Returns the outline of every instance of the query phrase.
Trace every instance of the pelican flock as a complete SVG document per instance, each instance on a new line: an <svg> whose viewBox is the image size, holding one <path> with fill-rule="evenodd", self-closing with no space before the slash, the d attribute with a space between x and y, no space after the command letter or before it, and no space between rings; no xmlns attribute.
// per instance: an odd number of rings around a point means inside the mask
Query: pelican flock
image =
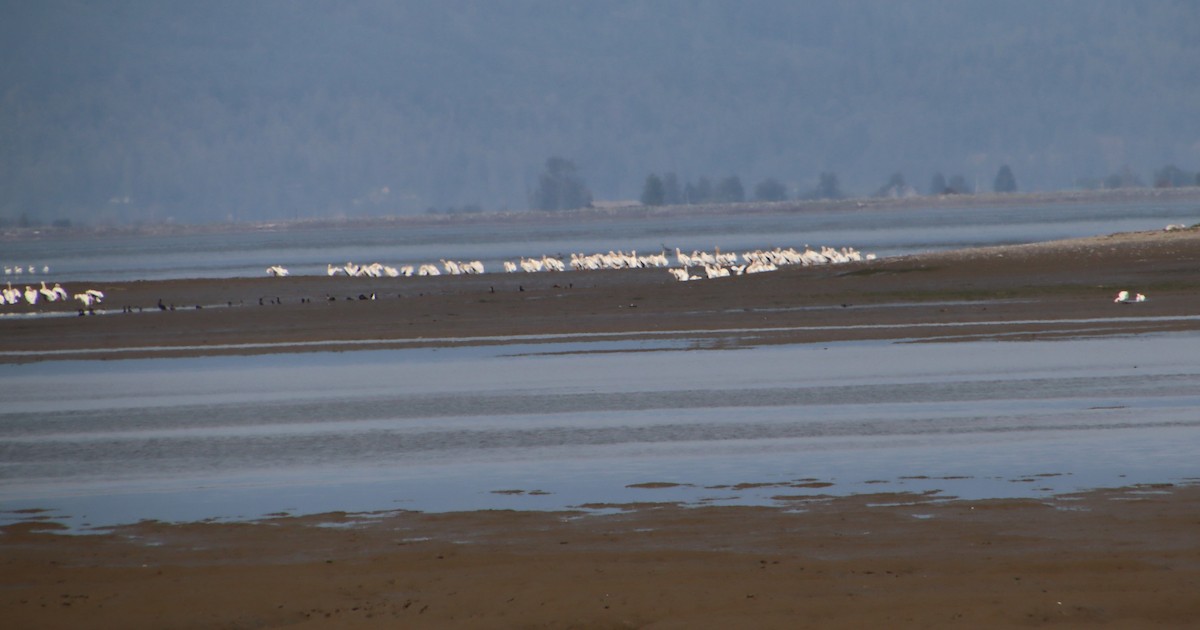
<svg viewBox="0 0 1200 630"><path fill-rule="evenodd" d="M104 293L96 289L87 289L82 292L71 295L59 282L50 287L43 281L39 283L39 288L28 284L21 288L14 287L9 280L4 288L0 289L0 306L15 306L23 304L30 306L34 306L41 302L64 302L74 299L80 301L84 309L90 309L104 300Z"/></svg>
<svg viewBox="0 0 1200 630"><path fill-rule="evenodd" d="M652 254L638 254L636 250L628 252L611 250L605 253L571 253L569 257L545 255L502 261L504 273L529 273L631 269L666 268L672 277L681 281L726 277L774 271L789 265L811 266L875 260L875 254L863 254L851 247L812 249L806 246L803 252L794 248L746 251L742 253L694 250L689 254L676 247L673 258L665 251ZM487 271L481 260L464 261L440 259L438 263L426 263L393 267L377 262L362 265L351 262L326 265L327 276L370 277L397 277L482 274ZM267 274L277 277L289 275L285 267L277 265L267 268Z"/></svg>

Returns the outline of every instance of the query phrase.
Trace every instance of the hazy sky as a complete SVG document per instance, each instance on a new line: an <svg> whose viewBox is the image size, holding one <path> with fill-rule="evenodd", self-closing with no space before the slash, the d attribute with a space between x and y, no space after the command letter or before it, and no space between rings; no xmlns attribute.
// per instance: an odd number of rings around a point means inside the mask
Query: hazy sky
<svg viewBox="0 0 1200 630"><path fill-rule="evenodd" d="M0 17L0 218L128 220L172 217L184 221L404 213L476 203L486 209L525 209L547 157L562 156L574 162L597 199L637 198L647 173L676 172L682 181L738 175L749 189L768 176L782 181L792 197L813 189L821 172L835 172L849 193L870 194L896 172L923 193L934 174L959 175L988 189L1000 165L1010 164L1021 190L1062 189L1128 168L1149 184L1154 170L1171 163L1192 172L1200 168L1200 3L1099 0L1025 1L807 2L779 1L405 2L95 2L50 0L2 3Z"/></svg>

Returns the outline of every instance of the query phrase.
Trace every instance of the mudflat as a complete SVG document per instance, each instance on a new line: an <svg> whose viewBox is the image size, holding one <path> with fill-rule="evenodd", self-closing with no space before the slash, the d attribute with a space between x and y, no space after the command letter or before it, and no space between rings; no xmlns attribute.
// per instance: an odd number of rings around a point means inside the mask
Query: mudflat
<svg viewBox="0 0 1200 630"><path fill-rule="evenodd" d="M870 338L1025 338L1061 335L1130 334L1199 328L1200 302L1200 229L1123 234L1027 245L981 248L825 266L783 267L778 271L744 276L678 282L663 269L647 269L394 278L357 278L314 276L71 284L64 287L71 293L94 287L106 293L101 315L78 315L76 302L10 306L6 312L58 311L63 317L0 317L0 362L86 357L99 358L300 351L344 347L496 343L513 336L607 335L622 337L678 335L730 344L810 342ZM1113 304L1119 290L1147 295L1148 301L1133 305Z"/></svg>
<svg viewBox="0 0 1200 630"><path fill-rule="evenodd" d="M0 614L12 628L249 628L282 626L356 628L698 628L1025 627L1194 627L1200 612L1200 538L1200 486L1111 489L1046 501L1008 500L939 503L919 494L810 498L789 509L636 505L610 515L493 511L440 514L401 513L281 517L253 523L135 524L103 535L64 536L36 520L6 527L0 537Z"/></svg>
<svg viewBox="0 0 1200 630"><path fill-rule="evenodd" d="M333 514L279 517L244 523L140 523L88 535L67 535L48 517L34 510L0 530L0 619L13 628L346 627L831 628L943 626L1194 627L1200 611L1200 485L1113 488L1036 500L940 501L936 496L905 494L799 497L778 507L690 507L654 503L614 506L609 511ZM500 343L511 336L676 335L703 340L710 347L868 338L957 339L1022 339L1200 330L1200 231L1178 230L929 254L826 267L791 268L743 277L677 282L662 270L371 279L313 277L88 284L105 291L107 314L78 316L59 303L67 316L0 318L0 359L6 362L230 353L285 352L344 347ZM1114 304L1119 289L1147 295L1143 304Z"/></svg>

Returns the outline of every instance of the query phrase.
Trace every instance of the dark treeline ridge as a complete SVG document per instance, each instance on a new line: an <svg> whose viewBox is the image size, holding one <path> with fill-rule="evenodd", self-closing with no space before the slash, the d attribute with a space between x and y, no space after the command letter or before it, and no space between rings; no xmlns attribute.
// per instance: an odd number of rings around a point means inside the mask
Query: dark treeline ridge
<svg viewBox="0 0 1200 630"><path fill-rule="evenodd" d="M648 173L674 174L680 195L702 194L706 180L714 200L818 197L834 183L837 195L873 196L902 174L904 186L926 195L940 176L947 186L992 191L999 168L1009 165L1020 191L1159 184L1158 171L1174 167L1166 180L1184 185L1199 166L1200 4L1185 1L1089 0L787 2L730 3L717 0L554 2L548 0L403 2L299 0L101 3L79 0L6 3L0 14L0 220L7 224L252 221L541 208L548 156L561 156L575 169L561 195L636 200L645 192Z"/></svg>

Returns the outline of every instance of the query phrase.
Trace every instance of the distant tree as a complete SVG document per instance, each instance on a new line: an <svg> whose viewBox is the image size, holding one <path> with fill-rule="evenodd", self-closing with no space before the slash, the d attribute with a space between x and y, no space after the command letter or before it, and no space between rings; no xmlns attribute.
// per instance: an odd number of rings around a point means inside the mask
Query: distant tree
<svg viewBox="0 0 1200 630"><path fill-rule="evenodd" d="M745 195L743 184L738 176L732 175L721 180L714 191L714 200L719 203L738 203L744 201Z"/></svg>
<svg viewBox="0 0 1200 630"><path fill-rule="evenodd" d="M705 176L701 176L694 186L691 182L686 183L684 194L684 203L693 204L700 204L707 203L713 200L713 186L710 180Z"/></svg>
<svg viewBox="0 0 1200 630"><path fill-rule="evenodd" d="M818 185L809 197L816 199L839 199L845 196L840 188L839 180L835 172L822 172L819 177Z"/></svg>
<svg viewBox="0 0 1200 630"><path fill-rule="evenodd" d="M1009 165L1005 164L1000 167L993 184L993 191L997 193L1012 193L1017 191L1017 184L1015 178Z"/></svg>
<svg viewBox="0 0 1200 630"><path fill-rule="evenodd" d="M539 179L539 184L531 200L531 208L538 210L562 210L589 207L592 202L592 194L577 173L576 165L569 160L559 157L551 157L546 161L545 170Z"/></svg>
<svg viewBox="0 0 1200 630"><path fill-rule="evenodd" d="M1139 176L1126 164L1118 173L1111 174L1104 179L1104 188L1110 189L1127 188L1137 188L1146 186Z"/></svg>
<svg viewBox="0 0 1200 630"><path fill-rule="evenodd" d="M960 174L958 174L951 177L946 192L950 194L973 194L974 190L968 183L964 176Z"/></svg>
<svg viewBox="0 0 1200 630"><path fill-rule="evenodd" d="M680 187L677 175L673 172L668 172L663 175L664 201L665 205L676 205L683 202L683 196Z"/></svg>
<svg viewBox="0 0 1200 630"><path fill-rule="evenodd" d="M1156 188L1169 188L1193 185L1196 179L1195 176L1180 169L1174 165L1168 165L1154 172L1154 184Z"/></svg>
<svg viewBox="0 0 1200 630"><path fill-rule="evenodd" d="M665 188L663 180L656 174L652 173L647 176L640 199L642 204L648 206L659 206L664 204L665 200Z"/></svg>
<svg viewBox="0 0 1200 630"><path fill-rule="evenodd" d="M779 201L787 200L787 191L786 186L774 178L767 178L756 185L754 191L754 199L758 201L772 202Z"/></svg>
<svg viewBox="0 0 1200 630"><path fill-rule="evenodd" d="M907 184L902 174L898 172L892 175L887 182L875 192L874 197L880 197L901 198L913 196L917 191Z"/></svg>
<svg viewBox="0 0 1200 630"><path fill-rule="evenodd" d="M946 194L948 186L945 177L941 172L937 172L932 177L929 189L929 195L941 195Z"/></svg>

